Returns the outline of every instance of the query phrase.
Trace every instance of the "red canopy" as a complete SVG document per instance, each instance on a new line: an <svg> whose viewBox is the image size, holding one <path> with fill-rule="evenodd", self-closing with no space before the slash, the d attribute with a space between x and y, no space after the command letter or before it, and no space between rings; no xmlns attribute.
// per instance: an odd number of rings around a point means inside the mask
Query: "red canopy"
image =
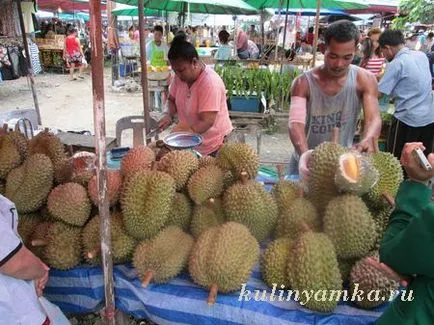
<svg viewBox="0 0 434 325"><path fill-rule="evenodd" d="M57 11L59 7L63 12L85 11L89 11L89 2L84 2L83 0L79 1L75 0L37 0L37 5L40 10L51 11ZM101 4L101 10L106 10L106 4Z"/></svg>

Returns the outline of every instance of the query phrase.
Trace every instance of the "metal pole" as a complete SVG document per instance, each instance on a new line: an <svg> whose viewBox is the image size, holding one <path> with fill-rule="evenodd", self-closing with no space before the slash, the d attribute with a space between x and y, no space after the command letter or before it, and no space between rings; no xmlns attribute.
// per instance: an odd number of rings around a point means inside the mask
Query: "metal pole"
<svg viewBox="0 0 434 325"><path fill-rule="evenodd" d="M317 0L316 16L315 21L315 33L313 50L312 67L315 67L316 61L317 48L318 44L319 26L319 21L321 4L321 0Z"/></svg>
<svg viewBox="0 0 434 325"><path fill-rule="evenodd" d="M17 3L19 17L20 25L23 41L23 46L25 51L28 67L28 76L27 76L30 80L30 84L33 98L36 112L37 115L38 125L42 125L41 118L35 83L34 78L34 73L32 68L31 59L28 46L23 15L21 5L21 0L16 0L16 5Z"/></svg>
<svg viewBox="0 0 434 325"><path fill-rule="evenodd" d="M144 4L143 0L138 0L139 27L140 39L140 50L141 72L141 77L142 91L144 111L145 131L146 144L150 143L150 139L148 139L148 135L150 132L150 120L148 88L147 68L146 47L146 42L144 30Z"/></svg>
<svg viewBox="0 0 434 325"><path fill-rule="evenodd" d="M102 35L101 0L90 0L90 35L92 59L92 81L93 103L94 118L95 138L95 144L97 160L96 170L98 189L98 203L99 213L101 220L100 228L101 248L102 262L104 277L105 303L105 311L106 323L110 325L115 325L114 313L115 309L113 273L113 267L111 245L110 220L109 211L109 201L107 193L107 173L106 150L105 112L104 93L104 59Z"/></svg>

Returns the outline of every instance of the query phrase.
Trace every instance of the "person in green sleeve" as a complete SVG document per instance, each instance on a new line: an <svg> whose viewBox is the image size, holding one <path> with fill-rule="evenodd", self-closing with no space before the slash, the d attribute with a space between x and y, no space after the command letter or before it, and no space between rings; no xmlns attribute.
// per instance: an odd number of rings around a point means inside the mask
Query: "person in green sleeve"
<svg viewBox="0 0 434 325"><path fill-rule="evenodd" d="M380 261L384 267L392 270L403 277L408 278L406 290L395 299L390 306L374 324L379 325L429 325L434 324L434 204L431 200L432 191L430 179L434 178L434 171L425 171L412 155L413 149L418 148L425 150L422 143L406 143L401 156L401 163L408 175L408 179L402 182L396 197L396 206L390 218L389 224L380 246ZM429 154L428 159L434 170L434 154Z"/></svg>
<svg viewBox="0 0 434 325"><path fill-rule="evenodd" d="M167 55L169 50L167 45L163 41L163 27L158 25L154 27L154 40L149 42L147 45L146 50L147 59L153 67L163 67L167 66Z"/></svg>

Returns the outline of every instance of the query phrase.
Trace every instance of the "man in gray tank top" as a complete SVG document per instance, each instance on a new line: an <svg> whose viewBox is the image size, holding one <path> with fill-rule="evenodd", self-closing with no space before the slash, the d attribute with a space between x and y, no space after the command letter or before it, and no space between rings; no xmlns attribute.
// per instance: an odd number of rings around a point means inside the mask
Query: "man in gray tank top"
<svg viewBox="0 0 434 325"><path fill-rule="evenodd" d="M359 151L368 152L373 151L373 138L380 135L381 127L381 120L378 99L378 86L376 78L372 73L351 64L355 54L360 35L356 26L349 21L341 20L330 25L325 34L326 49L323 66L316 67L300 76L295 80L292 87L290 116L289 121L289 135L295 151L291 158L289 174L298 174L299 169L302 177L309 175L308 162L312 150L322 142L332 140L332 129L337 126L340 130L339 143L346 147L352 147L357 125L358 118L362 109L364 114L364 132L361 140L356 146Z"/></svg>

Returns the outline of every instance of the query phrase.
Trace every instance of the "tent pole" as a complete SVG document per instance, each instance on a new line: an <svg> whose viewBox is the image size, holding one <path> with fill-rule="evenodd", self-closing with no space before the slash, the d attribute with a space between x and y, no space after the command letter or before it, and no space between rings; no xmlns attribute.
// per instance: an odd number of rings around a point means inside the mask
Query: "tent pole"
<svg viewBox="0 0 434 325"><path fill-rule="evenodd" d="M92 59L92 86L95 136L95 144L97 161L96 170L98 189L98 202L99 214L101 218L100 230L102 263L104 278L105 308L103 314L107 321L106 324L111 325L115 325L115 306L114 293L113 266L111 246L111 239L109 209L109 200L107 190L107 173L106 150L105 112L104 95L104 53L103 55L101 4L100 0L90 0L90 35Z"/></svg>
<svg viewBox="0 0 434 325"><path fill-rule="evenodd" d="M319 23L321 4L321 0L317 0L317 4L315 22L315 33L313 50L312 67L312 68L315 67L316 61L317 48L318 44L319 28Z"/></svg>
<svg viewBox="0 0 434 325"><path fill-rule="evenodd" d="M146 46L146 42L144 30L145 29L144 22L144 4L143 0L138 0L139 29L140 37L140 50L141 72L141 77L142 91L144 111L145 131L146 144L150 143L150 139L148 139L148 135L150 132L150 114L149 109L148 86L147 69Z"/></svg>
<svg viewBox="0 0 434 325"><path fill-rule="evenodd" d="M32 66L26 34L24 20L21 5L21 0L16 0L18 10L20 25L23 41L23 46L25 51L28 67L28 79L30 79L30 84L34 103L37 116L38 125L42 125L41 118L40 110L38 100L36 88L34 78L34 74Z"/></svg>

